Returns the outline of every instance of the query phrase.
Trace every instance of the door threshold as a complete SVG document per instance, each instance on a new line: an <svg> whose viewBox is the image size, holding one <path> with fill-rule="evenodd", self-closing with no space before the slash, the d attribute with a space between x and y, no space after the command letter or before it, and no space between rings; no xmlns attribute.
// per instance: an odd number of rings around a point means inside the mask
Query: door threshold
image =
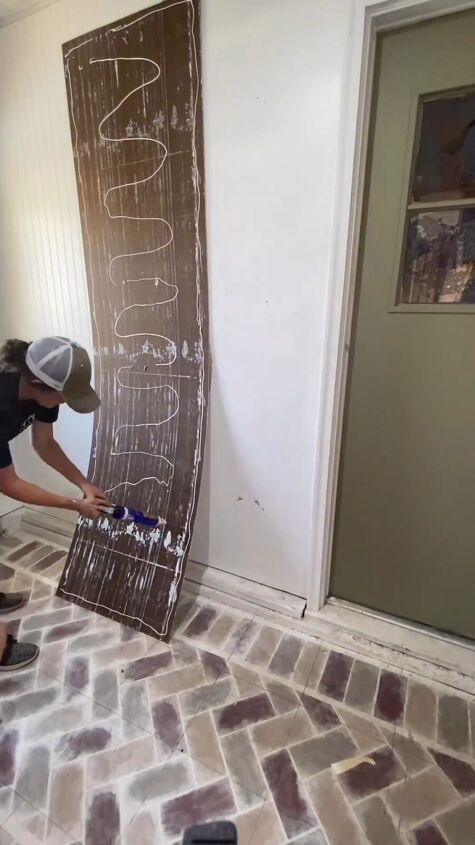
<svg viewBox="0 0 475 845"><path fill-rule="evenodd" d="M400 670L417 674L431 681L439 682L475 695L475 642L452 636L335 598L329 598L323 608L317 611L307 610L305 619L313 624L315 631L320 628L328 634L329 627L332 631L334 641L357 650L367 656L390 663Z"/></svg>

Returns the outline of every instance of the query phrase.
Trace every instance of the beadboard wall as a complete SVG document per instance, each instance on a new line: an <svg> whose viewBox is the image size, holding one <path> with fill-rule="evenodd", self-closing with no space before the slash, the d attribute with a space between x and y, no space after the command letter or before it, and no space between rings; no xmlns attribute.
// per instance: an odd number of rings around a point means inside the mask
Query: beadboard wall
<svg viewBox="0 0 475 845"><path fill-rule="evenodd" d="M78 339L92 354L92 341L74 168L72 154L65 154L71 147L62 64L61 45L64 33L76 33L83 25L82 3L66 4L59 2L0 30L0 245L1 267L0 305L0 337L18 337L28 340L47 334L60 333ZM86 470L89 454L83 447L92 437L92 417L75 415L67 409L62 409L57 426L58 437L73 459ZM38 460L28 445L30 433L26 432L12 445L18 473L40 484L53 485L58 492L71 492L72 488ZM6 500L5 507L11 508L11 500Z"/></svg>

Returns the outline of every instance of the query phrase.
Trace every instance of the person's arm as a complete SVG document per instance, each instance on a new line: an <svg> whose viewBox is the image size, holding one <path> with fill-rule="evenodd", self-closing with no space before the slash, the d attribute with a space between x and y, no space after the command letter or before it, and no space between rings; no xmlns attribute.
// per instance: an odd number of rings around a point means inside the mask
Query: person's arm
<svg viewBox="0 0 475 845"><path fill-rule="evenodd" d="M67 456L54 438L53 425L47 422L35 421L32 428L32 441L34 449L43 461L80 489L86 497L93 497L102 504L110 505L109 501L102 490L89 482Z"/></svg>
<svg viewBox="0 0 475 845"><path fill-rule="evenodd" d="M58 495L50 492L19 477L16 473L14 466L11 464L0 469L0 492L13 499L27 504L65 509L75 511L94 520L101 515L97 502L92 498L87 498L80 500Z"/></svg>

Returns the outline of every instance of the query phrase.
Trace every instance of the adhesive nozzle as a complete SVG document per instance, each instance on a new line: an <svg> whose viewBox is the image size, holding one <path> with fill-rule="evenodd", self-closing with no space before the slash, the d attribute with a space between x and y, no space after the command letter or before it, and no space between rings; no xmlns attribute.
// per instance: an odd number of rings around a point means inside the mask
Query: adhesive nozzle
<svg viewBox="0 0 475 845"><path fill-rule="evenodd" d="M160 520L145 516L141 511L128 508L118 505L108 507L101 507L100 510L112 516L114 519L131 521L142 526L153 528L157 526Z"/></svg>

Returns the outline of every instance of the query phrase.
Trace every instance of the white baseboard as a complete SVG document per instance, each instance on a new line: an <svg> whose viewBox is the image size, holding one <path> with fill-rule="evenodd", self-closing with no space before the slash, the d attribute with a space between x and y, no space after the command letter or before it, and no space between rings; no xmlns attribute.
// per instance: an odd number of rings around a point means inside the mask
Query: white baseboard
<svg viewBox="0 0 475 845"><path fill-rule="evenodd" d="M20 506L3 515L0 518L0 526L2 531L8 531L12 533L21 529L21 524L23 508Z"/></svg>
<svg viewBox="0 0 475 845"><path fill-rule="evenodd" d="M23 507L21 511L21 526L24 531L38 536L55 543L65 548L69 548L76 524L76 519L68 519L47 510L41 511L33 508Z"/></svg>
<svg viewBox="0 0 475 845"><path fill-rule="evenodd" d="M306 605L305 599L275 589L223 571L211 566L189 560L187 566L184 587L189 591L219 601L220 597L227 604L248 612L254 613L263 608L293 619L302 619ZM68 548L74 532L76 522L55 513L28 508L21 508L21 526L24 531Z"/></svg>

